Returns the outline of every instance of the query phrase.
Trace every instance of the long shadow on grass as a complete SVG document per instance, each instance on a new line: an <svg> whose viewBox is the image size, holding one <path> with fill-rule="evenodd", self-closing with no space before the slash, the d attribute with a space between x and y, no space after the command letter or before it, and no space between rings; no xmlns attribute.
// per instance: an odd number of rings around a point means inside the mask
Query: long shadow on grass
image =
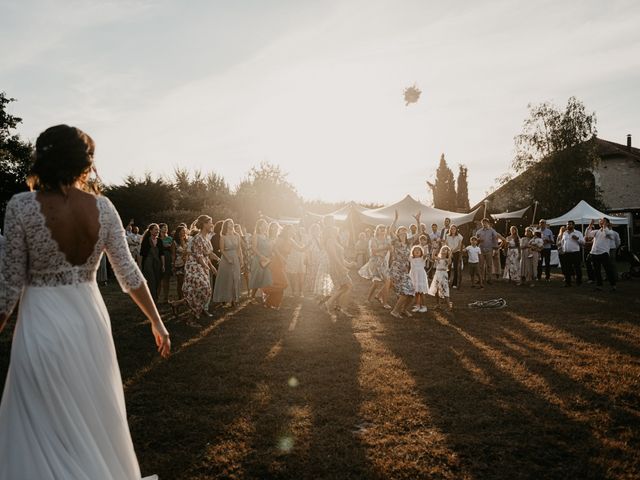
<svg viewBox="0 0 640 480"><path fill-rule="evenodd" d="M624 379L630 375L624 371L631 368L604 351L595 349L590 357L587 350L581 350L570 344L559 350L555 347L551 349L524 325L520 331L511 328L497 329L491 335L467 325L466 331L482 341L490 348L502 353L525 367L531 377L530 383L536 383L538 393L548 399L572 420L588 428L593 440L588 444L574 447L577 456L588 457L592 465L596 462L609 478L621 478L633 470L639 458L640 434L640 420L638 413L637 383L630 383ZM615 362L607 368L602 366Z"/></svg>
<svg viewBox="0 0 640 480"><path fill-rule="evenodd" d="M415 378L417 389L423 397L437 427L447 436L451 449L457 453L463 467L476 478L602 478L605 472L590 459L601 445L592 435L588 426L571 418L562 409L536 390L536 377L526 377L527 367L521 364L506 347L493 339L490 329L469 334L466 325L452 316L437 313L421 320L402 321L386 318L381 319L387 333L382 339L397 356L403 360ZM467 322L473 322L474 318L468 315Z"/></svg>
<svg viewBox="0 0 640 480"><path fill-rule="evenodd" d="M211 458L209 449L236 434L239 442L242 433L229 430L255 400L256 390L264 379L259 365L288 328L285 321L259 307L251 306L223 322L205 338L148 372L142 380L130 386L127 391L127 406L132 434L144 474L159 473L162 478L178 479L195 477L203 471L212 475L228 476L236 470L233 444L229 449L230 457Z"/></svg>
<svg viewBox="0 0 640 480"><path fill-rule="evenodd" d="M353 431L357 423L361 396L357 377L360 361L360 347L354 336L352 320L342 316L333 319L311 301L289 313L290 322L277 353L263 365L265 378L272 399L257 420L252 448L243 465L247 478L327 479L336 478L372 478L361 443L355 438Z"/></svg>
<svg viewBox="0 0 640 480"><path fill-rule="evenodd" d="M159 473L161 477L174 479L205 478L369 478L363 451L350 430L356 424L359 399L357 376L359 353L349 319L342 318L334 323L310 301L300 305L287 298L283 310L276 312L252 306L221 324L208 336L165 363L158 366L127 390L128 409L133 437L144 473Z"/></svg>
<svg viewBox="0 0 640 480"><path fill-rule="evenodd" d="M622 314L621 312L609 313L604 312L597 315L592 314L580 321L556 323L545 318L537 318L536 320L548 324L553 327L563 329L568 333L585 342L595 343L599 345L624 354L639 357L640 355L640 346L637 342L640 331L637 327L640 316L637 312L633 312ZM629 338L624 331L616 328L623 327L630 324L635 325L636 330L635 334L636 342L633 338Z"/></svg>

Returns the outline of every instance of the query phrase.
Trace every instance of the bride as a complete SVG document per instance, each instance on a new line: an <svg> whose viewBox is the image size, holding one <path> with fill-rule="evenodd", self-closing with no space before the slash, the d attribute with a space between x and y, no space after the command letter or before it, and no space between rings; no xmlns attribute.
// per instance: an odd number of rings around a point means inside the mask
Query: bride
<svg viewBox="0 0 640 480"><path fill-rule="evenodd" d="M109 316L96 282L96 271L103 252L107 254L120 285L133 299L149 320L159 353L166 358L170 351L169 335L153 302L143 276L131 256L118 213L108 199L88 192L88 174L93 171L94 141L74 126L58 125L45 130L36 141L35 162L30 173L30 186L39 190L15 195L7 205L5 220L6 245L0 261L0 332L19 299L20 305L12 345L10 365L0 406L0 479L48 479L139 480L141 475L128 427L121 379L112 337Z"/></svg>

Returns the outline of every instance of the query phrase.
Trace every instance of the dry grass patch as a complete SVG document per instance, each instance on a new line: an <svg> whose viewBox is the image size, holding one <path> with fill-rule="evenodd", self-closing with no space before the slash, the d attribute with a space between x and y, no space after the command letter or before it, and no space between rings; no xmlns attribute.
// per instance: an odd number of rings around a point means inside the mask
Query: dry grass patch
<svg viewBox="0 0 640 480"><path fill-rule="evenodd" d="M595 293L587 288L562 289L557 278L532 289L499 283L479 291L464 289L453 292L454 312L434 311L410 319L396 320L381 308L350 305L352 317L330 317L310 299L287 298L280 313L245 303L235 310L225 310L198 330L169 319L175 353L168 361L158 359L148 326L131 301L112 284L103 291L109 310L125 388L130 425L144 474L159 473L163 479L262 478L299 479L484 478L640 478L640 283L620 283L618 294ZM503 310L477 311L464 307L470 301L504 297L509 305ZM0 336L0 378L5 379L11 336L9 330ZM363 300L368 285L357 280L354 298Z"/></svg>

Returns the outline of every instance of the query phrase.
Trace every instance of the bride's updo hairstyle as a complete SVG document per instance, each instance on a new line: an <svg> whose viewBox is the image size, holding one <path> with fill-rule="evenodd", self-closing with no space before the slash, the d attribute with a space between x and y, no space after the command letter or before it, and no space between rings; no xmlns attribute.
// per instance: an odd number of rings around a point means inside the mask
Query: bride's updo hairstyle
<svg viewBox="0 0 640 480"><path fill-rule="evenodd" d="M97 187L96 182L87 182L83 177L91 171L95 171L93 160L95 144L92 138L78 128L65 125L57 125L47 129L38 136L35 146L34 161L28 176L28 185L32 190L36 188L43 190L59 190L63 187L72 185L79 180L85 180L82 186L84 190L97 193Z"/></svg>

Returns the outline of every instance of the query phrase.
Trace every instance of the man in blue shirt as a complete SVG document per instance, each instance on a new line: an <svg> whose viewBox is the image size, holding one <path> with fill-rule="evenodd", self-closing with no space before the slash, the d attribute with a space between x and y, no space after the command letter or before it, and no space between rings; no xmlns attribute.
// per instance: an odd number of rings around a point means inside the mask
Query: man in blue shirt
<svg viewBox="0 0 640 480"><path fill-rule="evenodd" d="M537 230L540 231L543 242L543 249L540 253L537 272L537 279L541 281L542 273L542 264L544 259L546 281L550 281L550 269L551 249L555 242L553 232L546 226L546 220L542 219L539 222L539 226Z"/></svg>
<svg viewBox="0 0 640 480"><path fill-rule="evenodd" d="M490 227L490 221L487 217L482 220L482 228L478 230L475 235L477 237L479 246L481 251L480 258L480 275L483 283L491 284L491 278L493 258L495 246L498 241L498 234L494 229Z"/></svg>

